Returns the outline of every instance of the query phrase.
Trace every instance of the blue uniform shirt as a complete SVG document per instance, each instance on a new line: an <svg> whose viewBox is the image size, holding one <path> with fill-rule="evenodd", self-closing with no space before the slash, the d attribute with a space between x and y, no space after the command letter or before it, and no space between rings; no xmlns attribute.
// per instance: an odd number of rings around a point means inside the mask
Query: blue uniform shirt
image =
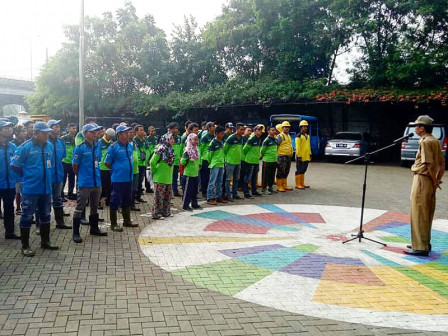
<svg viewBox="0 0 448 336"><path fill-rule="evenodd" d="M58 137L55 141L49 136L48 141L53 145L54 149L52 167L52 183L63 183L64 174L64 170L62 161L66 156L66 146L64 142Z"/></svg>
<svg viewBox="0 0 448 336"><path fill-rule="evenodd" d="M13 143L6 143L6 146L0 146L0 189L11 189L15 188L15 184L17 180L17 176L12 170L10 166L12 160L15 152L17 148Z"/></svg>
<svg viewBox="0 0 448 336"><path fill-rule="evenodd" d="M43 145L39 144L32 138L17 148L11 166L15 166L22 169L22 194L51 194L52 188L51 189L52 180L51 176L52 170L53 157L54 149L51 143L47 142Z"/></svg>
<svg viewBox="0 0 448 336"><path fill-rule="evenodd" d="M129 143L124 145L118 141L112 145L107 149L106 155L105 162L111 164L111 182L133 182L133 145Z"/></svg>
<svg viewBox="0 0 448 336"><path fill-rule="evenodd" d="M99 164L101 160L101 148L96 141L92 147L87 141L83 141L79 146L75 147L73 154L73 159L72 163L78 165L77 185L82 188L97 187L101 186L100 169Z"/></svg>

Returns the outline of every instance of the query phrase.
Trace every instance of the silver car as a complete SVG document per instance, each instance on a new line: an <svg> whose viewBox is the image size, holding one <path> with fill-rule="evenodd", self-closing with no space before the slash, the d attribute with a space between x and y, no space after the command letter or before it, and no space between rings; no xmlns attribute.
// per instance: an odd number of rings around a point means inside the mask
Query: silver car
<svg viewBox="0 0 448 336"><path fill-rule="evenodd" d="M402 142L401 147L401 165L404 167L409 167L414 163L419 145L418 142L420 138L414 131L415 126L407 126L404 132L405 136L410 133L414 133L414 136L405 141ZM446 153L448 142L446 135L445 129L443 125L434 125L432 135L437 139L438 139L441 145L444 157L446 157Z"/></svg>
<svg viewBox="0 0 448 336"><path fill-rule="evenodd" d="M370 134L362 132L338 132L334 138L328 141L325 150L325 154L326 158L330 161L334 158L339 157L358 157L364 154L370 150L371 146L371 138Z"/></svg>

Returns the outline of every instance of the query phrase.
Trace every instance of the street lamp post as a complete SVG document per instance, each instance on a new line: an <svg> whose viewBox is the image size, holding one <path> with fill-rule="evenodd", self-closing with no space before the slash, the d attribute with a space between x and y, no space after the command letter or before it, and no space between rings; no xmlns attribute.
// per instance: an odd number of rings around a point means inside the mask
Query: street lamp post
<svg viewBox="0 0 448 336"><path fill-rule="evenodd" d="M81 130L83 126L84 120L84 0L81 0L81 7L80 26L79 31L80 29L79 46L79 129Z"/></svg>

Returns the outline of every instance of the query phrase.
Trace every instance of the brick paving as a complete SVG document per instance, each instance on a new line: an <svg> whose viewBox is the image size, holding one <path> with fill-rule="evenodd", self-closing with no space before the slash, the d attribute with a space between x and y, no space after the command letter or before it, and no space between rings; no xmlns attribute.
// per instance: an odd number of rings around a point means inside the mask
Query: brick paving
<svg viewBox="0 0 448 336"><path fill-rule="evenodd" d="M415 331L375 327L368 325L341 322L291 313L255 304L197 286L155 265L141 252L138 237L144 227L152 224L149 219L133 212L133 219L140 224L139 228L127 229L122 233L109 232L109 237L92 237L88 235L86 227L82 227L83 244L76 245L71 242L71 231L53 230L52 237L62 248L58 251L44 251L39 248L40 238L32 234L31 246L36 250L36 257L26 259L20 255L20 242L0 240L0 335L274 335L443 335L447 333ZM301 191L269 197L269 203L299 203L359 206L361 166L349 167L319 163L311 166L308 180L313 188L306 195ZM406 212L410 185L409 173L397 167L374 167L371 172L372 187L369 191L367 203L369 207ZM440 194L436 216L442 217L447 208L442 206L447 194ZM144 212L149 212L149 205L143 205ZM179 200L176 198L174 207L179 209ZM257 202L258 200L238 202L242 204ZM107 212L100 214L107 219ZM146 199L151 202L152 197L148 195Z"/></svg>

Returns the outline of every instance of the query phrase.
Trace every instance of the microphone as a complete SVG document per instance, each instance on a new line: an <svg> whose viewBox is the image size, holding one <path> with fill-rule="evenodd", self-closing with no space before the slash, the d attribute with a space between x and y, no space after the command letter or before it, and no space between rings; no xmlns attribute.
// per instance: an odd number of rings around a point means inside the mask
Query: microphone
<svg viewBox="0 0 448 336"><path fill-rule="evenodd" d="M402 141L405 140L406 140L414 136L414 133L409 133L408 135L401 137L393 141L393 143L397 143Z"/></svg>

